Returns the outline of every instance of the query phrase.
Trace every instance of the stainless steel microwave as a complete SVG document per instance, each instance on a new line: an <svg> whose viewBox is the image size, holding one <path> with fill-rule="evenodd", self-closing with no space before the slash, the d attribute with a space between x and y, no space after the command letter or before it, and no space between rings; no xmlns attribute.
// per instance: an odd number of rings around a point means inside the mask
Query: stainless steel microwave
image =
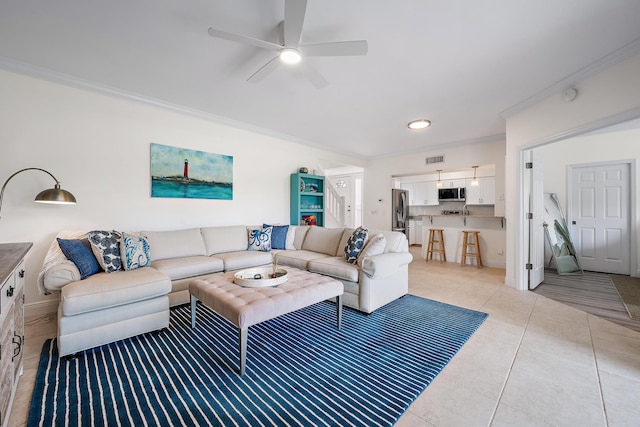
<svg viewBox="0 0 640 427"><path fill-rule="evenodd" d="M465 201L465 187L459 187L457 188L442 188L438 189L438 197L439 201Z"/></svg>

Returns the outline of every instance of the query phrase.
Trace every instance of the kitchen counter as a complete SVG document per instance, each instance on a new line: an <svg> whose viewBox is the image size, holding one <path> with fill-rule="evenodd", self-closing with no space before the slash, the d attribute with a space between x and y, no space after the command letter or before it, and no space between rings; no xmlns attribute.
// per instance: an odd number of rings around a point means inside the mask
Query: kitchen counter
<svg viewBox="0 0 640 427"><path fill-rule="evenodd" d="M462 231L475 230L480 231L480 243L484 264L489 267L506 268L505 255L506 243L505 218L480 213L471 215L449 214L424 214L420 216L423 217L421 258L426 260L426 253L430 228L442 228L448 262L460 262L462 250Z"/></svg>
<svg viewBox="0 0 640 427"><path fill-rule="evenodd" d="M502 228L504 228L504 224L505 218L503 217L496 216L484 214L471 214L467 215L457 214L430 214L426 215L421 215L423 221L429 221L432 226L433 224L433 218L452 218L456 219L463 218L463 225L467 225L467 219L494 219L499 220Z"/></svg>

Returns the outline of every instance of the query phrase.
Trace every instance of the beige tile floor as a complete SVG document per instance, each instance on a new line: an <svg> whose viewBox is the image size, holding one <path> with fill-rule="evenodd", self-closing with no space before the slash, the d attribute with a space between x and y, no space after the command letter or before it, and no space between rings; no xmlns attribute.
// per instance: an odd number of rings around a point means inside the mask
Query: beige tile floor
<svg viewBox="0 0 640 427"><path fill-rule="evenodd" d="M401 418L397 426L640 426L640 333L631 330L530 292L517 291L504 286L504 270L492 268L461 267L454 263L426 262L419 257L419 248L411 247L415 258L410 267L410 293L488 313L489 317L458 354ZM45 339L56 335L55 314L27 319L24 373L20 381L9 423L11 427L25 424L36 372L40 349Z"/></svg>

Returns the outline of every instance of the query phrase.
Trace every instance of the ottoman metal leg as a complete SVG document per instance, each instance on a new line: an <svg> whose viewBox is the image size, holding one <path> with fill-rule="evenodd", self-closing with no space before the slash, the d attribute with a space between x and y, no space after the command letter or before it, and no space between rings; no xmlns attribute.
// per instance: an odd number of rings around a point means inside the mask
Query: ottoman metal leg
<svg viewBox="0 0 640 427"><path fill-rule="evenodd" d="M239 344L240 366L240 375L243 375L245 373L246 365L247 341L248 335L248 327L243 328L239 328Z"/></svg>
<svg viewBox="0 0 640 427"><path fill-rule="evenodd" d="M337 320L337 329L341 329L342 314L343 310L343 306L342 295L340 295L336 297Z"/></svg>
<svg viewBox="0 0 640 427"><path fill-rule="evenodd" d="M191 327L195 329L196 323L196 315L197 299L195 296L191 295Z"/></svg>

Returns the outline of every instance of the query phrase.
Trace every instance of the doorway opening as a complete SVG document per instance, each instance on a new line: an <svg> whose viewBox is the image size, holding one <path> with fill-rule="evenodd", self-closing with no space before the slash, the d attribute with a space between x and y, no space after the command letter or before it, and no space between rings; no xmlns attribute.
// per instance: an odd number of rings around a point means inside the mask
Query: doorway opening
<svg viewBox="0 0 640 427"><path fill-rule="evenodd" d="M638 156L637 142L640 138L640 120L636 119L612 126L587 132L576 132L570 136L546 141L550 143L521 151L522 159L526 162L530 156L539 157L543 175L543 193L556 193L565 213L573 242L582 267L585 271L584 275L561 276L553 269L542 270L541 286L534 291L569 305L582 304L593 308L602 311L619 299L610 280L611 273L640 278L637 259L638 255L637 198L638 185L636 167ZM523 212L532 212L535 196L530 172L522 167ZM526 221L522 231L525 239L523 255L529 253L528 260L534 260L544 254L544 244L540 245L529 231ZM610 290L611 298L593 299L588 295L598 283L604 287L593 294L605 295L605 288ZM543 259L544 266L549 266L550 256L548 250ZM528 289L534 289L537 282L531 281ZM628 318L617 322L625 323ZM534 264L525 260L524 264Z"/></svg>

